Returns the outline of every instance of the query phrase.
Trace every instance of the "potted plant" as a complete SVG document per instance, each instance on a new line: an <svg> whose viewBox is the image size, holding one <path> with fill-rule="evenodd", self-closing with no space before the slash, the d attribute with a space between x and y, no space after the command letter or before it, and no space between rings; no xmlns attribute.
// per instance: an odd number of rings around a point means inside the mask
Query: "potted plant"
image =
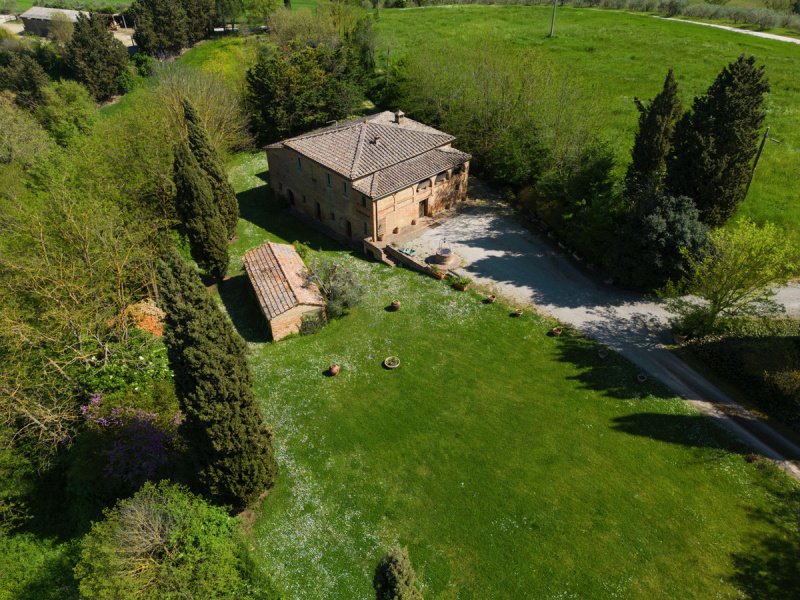
<svg viewBox="0 0 800 600"><path fill-rule="evenodd" d="M552 336L557 337L561 335L562 333L562 328L558 326L552 328L550 332L551 332Z"/></svg>
<svg viewBox="0 0 800 600"><path fill-rule="evenodd" d="M400 359L394 356L388 356L383 362L384 366L388 369L394 369L400 366Z"/></svg>
<svg viewBox="0 0 800 600"><path fill-rule="evenodd" d="M485 302L490 304L495 302L496 301L496 297L494 294L490 294L485 300Z"/></svg>
<svg viewBox="0 0 800 600"><path fill-rule="evenodd" d="M604 348L599 348L598 353L599 358L603 359L607 358L608 354L608 350Z"/></svg>
<svg viewBox="0 0 800 600"><path fill-rule="evenodd" d="M523 314L523 309L519 308L520 309L516 309L513 313L512 311L511 316L516 317L521 317Z"/></svg>
<svg viewBox="0 0 800 600"><path fill-rule="evenodd" d="M340 366L341 365L333 363L329 368L329 373L330 375L335 377L336 376L340 373Z"/></svg>
<svg viewBox="0 0 800 600"><path fill-rule="evenodd" d="M394 311L399 311L401 306L401 304L399 300L393 300L391 303L391 310Z"/></svg>
<svg viewBox="0 0 800 600"><path fill-rule="evenodd" d="M445 278L445 274L440 268L436 266L432 266L430 270L431 273L433 277L439 280L443 280Z"/></svg>
<svg viewBox="0 0 800 600"><path fill-rule="evenodd" d="M472 281L470 278L461 276L456 277L451 277L449 280L451 286L454 289L461 291L466 291L469 287Z"/></svg>
<svg viewBox="0 0 800 600"><path fill-rule="evenodd" d="M642 384L646 382L648 378L646 374L642 373L637 374L637 379L638 383Z"/></svg>

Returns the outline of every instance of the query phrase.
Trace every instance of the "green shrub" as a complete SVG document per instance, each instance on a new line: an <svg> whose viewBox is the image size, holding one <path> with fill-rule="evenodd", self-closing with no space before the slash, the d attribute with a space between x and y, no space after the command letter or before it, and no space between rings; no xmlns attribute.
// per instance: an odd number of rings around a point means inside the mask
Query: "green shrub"
<svg viewBox="0 0 800 600"><path fill-rule="evenodd" d="M337 318L346 314L353 308L359 304L364 293L364 289L357 274L352 267L343 261L317 258L311 261L309 266L310 272L310 280L317 285L326 300L326 311L328 318Z"/></svg>
<svg viewBox="0 0 800 600"><path fill-rule="evenodd" d="M236 541L236 521L227 515L223 509L208 504L182 487L166 481L157 484L147 483L132 497L121 501L112 509L106 511L104 520L95 523L81 544L81 551L75 574L80 583L82 597L96 599L114 599L135 598L159 600L185 598L236 598L246 587L241 574Z"/></svg>
<svg viewBox="0 0 800 600"><path fill-rule="evenodd" d="M422 600L422 595L416 586L416 575L410 561L407 549L400 547L395 547L380 560L373 580L373 584L376 594L376 600Z"/></svg>

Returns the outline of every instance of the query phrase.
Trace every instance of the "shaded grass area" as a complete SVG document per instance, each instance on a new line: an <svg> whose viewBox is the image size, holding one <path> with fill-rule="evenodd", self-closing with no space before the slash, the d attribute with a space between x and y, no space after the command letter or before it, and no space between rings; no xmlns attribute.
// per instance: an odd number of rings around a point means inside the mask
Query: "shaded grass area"
<svg viewBox="0 0 800 600"><path fill-rule="evenodd" d="M250 343L258 399L275 430L281 475L254 525L251 542L255 559L289 598L373 598L370 582L380 555L393 543L407 544L428 598L543 597L732 597L745 588L755 595L792 585L798 488L764 462L748 463L747 450L657 384L637 384L635 368L615 354L600 359L596 344L569 332L556 339L547 335L553 323L533 313L510 319L508 305L482 303L480 297L411 272L362 261L291 220L269 198L262 155L244 155L234 160L231 173L243 207L235 255L268 239L308 241L356 268L368 288L361 306L315 335L268 343L257 335L266 328L244 281L222 284L222 301ZM388 354L400 357L401 367L390 372L380 365ZM337 378L322 375L333 361L343 366ZM403 304L399 313L384 310L396 298ZM758 568L765 563L782 567L766 573Z"/></svg>
<svg viewBox="0 0 800 600"><path fill-rule="evenodd" d="M797 46L686 23L662 20L640 13L559 7L555 38L547 39L551 12L546 6L464 6L382 11L377 27L380 42L376 56L384 58L389 47L393 63L414 52L447 60L453 69L467 69L476 52L524 51L549 61L558 73L581 91L581 98L591 98L591 106L579 107L588 114L597 114L597 129L614 149L621 171L628 162L638 117L632 98L651 98L660 90L667 68L674 67L684 105L689 106L693 97L704 92L720 70L742 53L754 55L765 66L772 86L765 125L770 126L772 136L783 141L782 145L770 144L763 153L749 195L738 213L760 222L771 221L782 227L800 245L800 204L796 202L796 173L800 171L800 80L797 76Z"/></svg>

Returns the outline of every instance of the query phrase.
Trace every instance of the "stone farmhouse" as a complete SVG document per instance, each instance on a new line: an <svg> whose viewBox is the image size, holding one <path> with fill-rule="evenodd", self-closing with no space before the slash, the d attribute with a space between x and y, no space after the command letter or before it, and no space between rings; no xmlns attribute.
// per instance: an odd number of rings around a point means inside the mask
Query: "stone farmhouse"
<svg viewBox="0 0 800 600"><path fill-rule="evenodd" d="M381 259L383 246L431 223L432 217L466 199L470 155L452 148L453 136L405 117L402 112L385 111L368 117L351 120L276 143L266 147L271 186L275 193L287 199L293 212L343 242L362 247L368 253Z"/></svg>
<svg viewBox="0 0 800 600"><path fill-rule="evenodd" d="M44 37L47 37L52 20L55 15L61 15L73 23L77 22L79 14L89 17L89 12L64 9L49 8L38 6L34 6L23 13L19 18L23 21L24 27L26 32Z"/></svg>

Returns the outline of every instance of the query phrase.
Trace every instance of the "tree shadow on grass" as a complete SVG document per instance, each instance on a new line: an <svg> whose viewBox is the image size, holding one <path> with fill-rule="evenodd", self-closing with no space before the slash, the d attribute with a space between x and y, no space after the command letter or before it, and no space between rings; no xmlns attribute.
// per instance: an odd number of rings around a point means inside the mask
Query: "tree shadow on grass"
<svg viewBox="0 0 800 600"><path fill-rule="evenodd" d="M617 353L607 349L605 357L600 357L600 351L604 346L582 335L566 330L558 339L558 360L573 365L579 369L579 373L568 378L580 383L583 389L597 391L616 399L638 399L649 395L664 399L674 398L675 394L662 384L649 377L645 383L639 383L637 376L641 371L637 367Z"/></svg>
<svg viewBox="0 0 800 600"><path fill-rule="evenodd" d="M239 193L237 197L239 205L240 217L271 234L289 242L296 241L301 241L316 250L343 250L342 246L329 237L303 223L288 212L288 205L284 200L275 196L269 186L265 184Z"/></svg>
<svg viewBox="0 0 800 600"><path fill-rule="evenodd" d="M220 297L238 333L248 342L261 343L270 341L271 337L268 324L260 309L256 295L247 276L243 274L226 279L218 289Z"/></svg>
<svg viewBox="0 0 800 600"><path fill-rule="evenodd" d="M749 540L748 551L733 553L734 575L728 579L750 599L790 600L800 597L800 516L800 491L793 489L774 492L775 501L770 509L750 509L749 516L752 520L773 530L777 528L780 534L756 534Z"/></svg>

